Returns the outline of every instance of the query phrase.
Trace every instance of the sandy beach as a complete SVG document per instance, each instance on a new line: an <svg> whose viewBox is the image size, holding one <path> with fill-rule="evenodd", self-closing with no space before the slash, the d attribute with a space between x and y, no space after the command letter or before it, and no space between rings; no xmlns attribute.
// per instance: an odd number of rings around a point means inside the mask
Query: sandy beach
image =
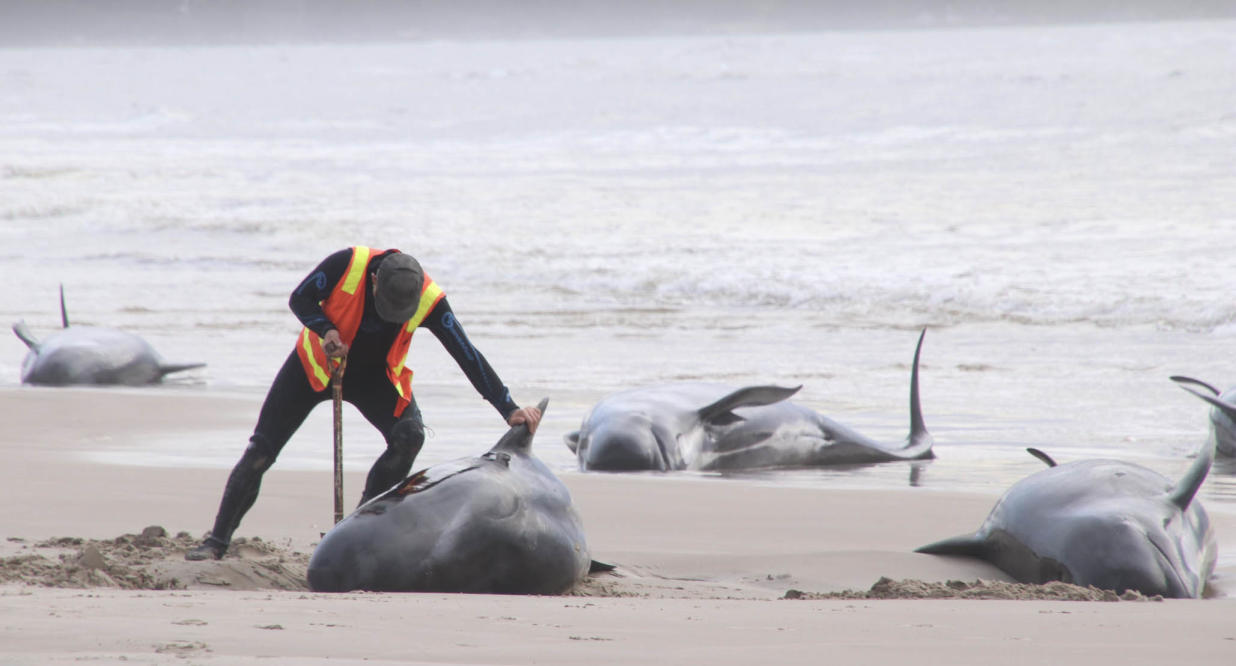
<svg viewBox="0 0 1236 666"><path fill-rule="evenodd" d="M257 399L180 391L17 388L0 392L6 422L0 441L3 469L4 584L0 586L0 664L95 663L450 663L454 664L591 663L821 663L1044 663L1229 663L1236 650L1231 559L1221 556L1212 598L1200 601L898 600L818 597L845 590L865 591L881 578L935 582L1009 579L985 564L914 554L913 547L978 526L995 496L916 489L864 491L775 487L741 480L563 473L585 523L593 558L617 565L614 573L595 576L569 596L541 597L376 593L316 594L297 587L312 547L332 516L329 474L271 469L259 501L238 532L243 541L221 562L186 563L182 546L201 536L210 522L227 472L94 464L83 460L82 451L115 445L137 434L176 437L192 448L195 430L226 428L245 433ZM1222 554L1234 547L1236 516L1212 510ZM178 589L121 589L135 572ZM34 562L46 560L59 574L35 574ZM355 493L363 480L350 474L344 484Z"/></svg>

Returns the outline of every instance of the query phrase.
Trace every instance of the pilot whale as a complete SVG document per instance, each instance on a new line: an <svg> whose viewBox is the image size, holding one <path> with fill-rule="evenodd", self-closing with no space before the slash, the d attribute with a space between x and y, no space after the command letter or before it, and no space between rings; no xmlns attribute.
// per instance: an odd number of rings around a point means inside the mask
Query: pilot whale
<svg viewBox="0 0 1236 666"><path fill-rule="evenodd" d="M532 436L524 423L513 427L485 454L432 466L416 473L361 506L331 529L314 550L308 569L309 588L319 592L342 592L351 590L534 594L556 594L566 591L588 574L592 565L581 519L574 508L567 488L531 451ZM543 400L538 407L544 412L549 400Z"/></svg>
<svg viewBox="0 0 1236 666"><path fill-rule="evenodd" d="M1211 440L1215 446L1217 456L1236 457L1236 423L1226 410L1217 407L1212 407L1209 415ZM1236 407L1236 387L1230 388L1226 391L1221 391L1212 385L1190 377L1175 376L1171 378L1179 383L1196 386L1208 391L1230 407Z"/></svg>
<svg viewBox="0 0 1236 666"><path fill-rule="evenodd" d="M565 435L566 445L575 453L581 471L695 470L713 471L871 463L932 458L932 437L924 425L919 402L918 371L924 332L919 337L912 366L910 395L911 431L904 447L885 446L808 408L786 401L802 387L750 386L737 389L714 384L680 383L622 391L602 399L584 418L580 429Z"/></svg>
<svg viewBox="0 0 1236 666"><path fill-rule="evenodd" d="M1128 590L1174 598L1200 598L1216 563L1217 546L1207 513L1196 496L1213 462L1213 444L1207 443L1177 483L1145 467L1117 460L1091 459L1059 464L1038 449L1028 450L1050 466L1014 484L1001 498L977 532L918 547L920 553L967 556L989 561L1021 583L1060 581L1122 592ZM1187 389L1215 405L1221 404L1215 398Z"/></svg>
<svg viewBox="0 0 1236 666"><path fill-rule="evenodd" d="M30 348L22 364L21 381L27 384L55 386L76 385L142 385L159 382L168 374L204 366L204 363L166 364L148 342L133 334L113 329L70 325L65 305L64 290L61 286L60 294L63 329L40 342L33 336L24 322L13 324L12 331Z"/></svg>

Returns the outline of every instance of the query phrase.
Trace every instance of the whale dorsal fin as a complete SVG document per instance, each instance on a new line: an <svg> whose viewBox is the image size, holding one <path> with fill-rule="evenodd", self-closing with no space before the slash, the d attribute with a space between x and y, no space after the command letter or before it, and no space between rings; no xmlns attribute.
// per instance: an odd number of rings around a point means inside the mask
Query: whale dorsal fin
<svg viewBox="0 0 1236 666"><path fill-rule="evenodd" d="M801 385L791 388L769 385L760 385L741 388L698 410L699 419L703 422L714 425L728 425L742 420L742 418L732 413L733 409L749 406L760 406L774 404L790 397L801 389Z"/></svg>
<svg viewBox="0 0 1236 666"><path fill-rule="evenodd" d="M70 324L69 323L65 301L64 288L62 283L60 286L60 302L63 328L68 328Z"/></svg>
<svg viewBox="0 0 1236 666"><path fill-rule="evenodd" d="M1187 384L1202 387L1217 396L1221 394L1221 391L1212 385L1208 383L1190 377L1178 375L1174 375L1169 378L1182 386Z"/></svg>
<svg viewBox="0 0 1236 666"><path fill-rule="evenodd" d="M206 363L189 363L185 364L160 364L159 369L161 376L165 376L168 374L193 369L203 367L205 367Z"/></svg>
<svg viewBox="0 0 1236 666"><path fill-rule="evenodd" d="M970 534L950 538L935 542L915 549L915 552L930 554L967 556L980 558L984 558L986 554L986 542L975 534Z"/></svg>
<svg viewBox="0 0 1236 666"><path fill-rule="evenodd" d="M1051 456L1039 449L1031 447L1027 447L1026 451L1036 458L1043 462L1050 467L1054 467L1058 464Z"/></svg>
<svg viewBox="0 0 1236 666"><path fill-rule="evenodd" d="M24 321L19 321L11 327L16 336L24 342L29 349L36 349L38 346L38 341L30 332Z"/></svg>
<svg viewBox="0 0 1236 666"><path fill-rule="evenodd" d="M910 399L911 423L911 430L905 449L912 451L922 448L922 451L910 455L909 451L903 451L903 454L921 458L934 458L932 451L933 438L925 425L921 410L918 376L921 351L926 332L924 328L917 343L912 365Z"/></svg>
<svg viewBox="0 0 1236 666"><path fill-rule="evenodd" d="M502 451L513 453L526 454L530 452L533 436L529 431L526 422L511 427L505 435L492 447L491 452ZM537 406L544 415L548 402L548 398L543 398Z"/></svg>
<svg viewBox="0 0 1236 666"><path fill-rule="evenodd" d="M1213 438L1207 438L1192 464L1181 479L1169 492L1170 501L1183 511L1187 508L1207 477L1209 471L1214 459L1215 443ZM1236 419L1236 405L1232 405L1221 400L1217 396L1207 395L1194 389L1189 385L1209 386L1202 382L1186 377L1172 377L1180 387L1217 408L1230 418Z"/></svg>
<svg viewBox="0 0 1236 666"><path fill-rule="evenodd" d="M577 453L579 444L580 430L576 430L564 435L564 441L566 445L573 453Z"/></svg>

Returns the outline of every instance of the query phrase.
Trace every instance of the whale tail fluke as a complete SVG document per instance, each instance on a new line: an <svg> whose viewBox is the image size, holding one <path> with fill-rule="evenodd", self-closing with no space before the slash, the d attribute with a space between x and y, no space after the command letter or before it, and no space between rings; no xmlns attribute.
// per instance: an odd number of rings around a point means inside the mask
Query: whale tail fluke
<svg viewBox="0 0 1236 666"><path fill-rule="evenodd" d="M1186 510L1205 480L1214 461L1216 443L1214 438L1207 438L1190 467L1169 493L1170 501L1182 510ZM1205 401L1221 411L1231 419L1236 419L1236 406L1223 401L1216 396L1220 393L1210 385L1192 378L1180 376L1170 377L1183 389ZM1192 387L1200 386L1214 391L1215 395L1208 395Z"/></svg>
<svg viewBox="0 0 1236 666"><path fill-rule="evenodd" d="M919 386L918 380L920 356L926 329L923 329L918 340L912 366L910 394L911 430L902 453L907 459L930 459L935 457L932 447L935 441L925 425L921 409Z"/></svg>
<svg viewBox="0 0 1236 666"><path fill-rule="evenodd" d="M1183 387L1189 385L1197 386L1207 390L1216 396L1220 395L1221 391L1212 385L1197 379L1180 375L1171 375L1170 379Z"/></svg>

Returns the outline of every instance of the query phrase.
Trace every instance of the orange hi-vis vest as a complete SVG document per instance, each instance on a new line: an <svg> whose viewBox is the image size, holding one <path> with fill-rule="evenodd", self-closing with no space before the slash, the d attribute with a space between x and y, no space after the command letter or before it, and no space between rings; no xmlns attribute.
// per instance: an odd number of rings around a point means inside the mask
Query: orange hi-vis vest
<svg viewBox="0 0 1236 666"><path fill-rule="evenodd" d="M360 326L367 295L364 288L367 267L371 258L379 253L368 247L356 246L347 270L330 295L322 304L324 314L334 325L344 343L351 345ZM415 313L401 329L387 354L386 374L394 386L398 395L394 416L400 416L411 400L411 384L413 372L404 365L414 332L443 297L443 290L426 274L419 303ZM306 327L302 330L297 343L296 350L304 368L309 382L314 391L324 391L330 381L330 362L324 350L321 337Z"/></svg>

